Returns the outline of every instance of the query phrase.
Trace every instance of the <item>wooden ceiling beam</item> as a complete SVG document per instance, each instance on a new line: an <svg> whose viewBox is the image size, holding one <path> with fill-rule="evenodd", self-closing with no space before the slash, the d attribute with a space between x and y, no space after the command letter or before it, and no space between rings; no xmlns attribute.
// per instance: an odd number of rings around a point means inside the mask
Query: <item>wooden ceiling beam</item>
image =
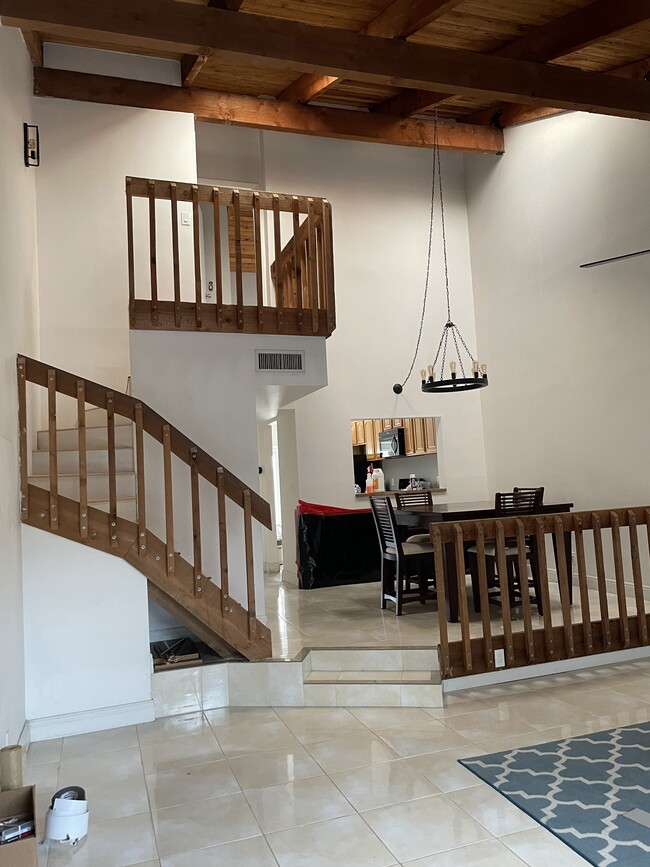
<svg viewBox="0 0 650 867"><path fill-rule="evenodd" d="M566 68L370 36L324 27L161 0L114 0L109 4L89 4L84 0L0 0L0 12L6 25L86 38L104 38L115 33L141 48L199 54L205 44L216 57L231 58L280 69L292 68L371 83L475 96L494 101L515 102L646 119L650 119L650 89L645 81L629 80Z"/></svg>
<svg viewBox="0 0 650 867"><path fill-rule="evenodd" d="M431 122L382 117L364 112L308 106L196 88L188 88L52 69L34 70L34 93L38 96L77 100L87 102L191 113L198 120L332 138L356 140L405 146L432 148L434 128ZM484 127L440 122L439 127L439 142L442 149L496 154L503 152L503 133L498 130Z"/></svg>
<svg viewBox="0 0 650 867"><path fill-rule="evenodd" d="M43 45L41 37L38 32L31 30L22 30L22 35L29 55L33 65L36 67L43 67Z"/></svg>
<svg viewBox="0 0 650 867"><path fill-rule="evenodd" d="M184 54L181 60L181 79L183 87L187 87L191 86L206 63L210 55L209 49L197 55Z"/></svg>
<svg viewBox="0 0 650 867"><path fill-rule="evenodd" d="M650 0L593 0L595 1L537 28L532 28L521 37L490 53L492 56L544 63L569 54L600 40L615 32L637 24L650 17ZM406 91L375 106L373 110L383 113L407 117L428 110L449 98L449 94L420 91L410 92Z"/></svg>
<svg viewBox="0 0 650 867"><path fill-rule="evenodd" d="M360 33L367 35L386 38L407 38L425 27L434 20L457 6L462 0L395 0L384 11L361 29ZM307 103L321 96L340 81L340 77L305 73L281 92L277 98L289 101Z"/></svg>

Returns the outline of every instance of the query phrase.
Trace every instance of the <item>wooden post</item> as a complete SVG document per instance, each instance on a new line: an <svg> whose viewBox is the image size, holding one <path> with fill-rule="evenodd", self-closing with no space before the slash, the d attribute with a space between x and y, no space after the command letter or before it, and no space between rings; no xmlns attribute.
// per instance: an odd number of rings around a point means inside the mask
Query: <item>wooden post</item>
<svg viewBox="0 0 650 867"><path fill-rule="evenodd" d="M592 527L594 543L596 567L603 640L603 650L610 650L612 645L610 623L608 607L607 593L602 541L601 524L599 516L592 513Z"/></svg>
<svg viewBox="0 0 650 867"><path fill-rule="evenodd" d="M625 580L621 548L620 527L618 515L615 511L611 511L610 516L614 564L618 605L619 621L621 632L623 647L630 647L630 642L629 627L625 586Z"/></svg>
<svg viewBox="0 0 650 867"><path fill-rule="evenodd" d="M143 421L143 410L141 402L136 402L135 407L135 434L136 456L137 490L137 512L138 534L138 556L146 556L147 550L146 521L145 478L144 438Z"/></svg>
<svg viewBox="0 0 650 867"><path fill-rule="evenodd" d="M470 674L473 668L473 664L471 648L471 638L469 626L469 616L467 598L462 530L459 524L454 524L457 581L458 591L459 613L464 657L465 673Z"/></svg>
<svg viewBox="0 0 650 867"><path fill-rule="evenodd" d="M26 521L28 517L28 458L27 435L27 418L25 357L17 357L18 406L19 438L20 480L21 499L20 512L22 521Z"/></svg>
<svg viewBox="0 0 650 867"><path fill-rule="evenodd" d="M293 270L295 282L296 299L297 321L298 328L302 331L303 315L303 283L301 263L301 248L299 236L300 230L300 222L299 199L295 195L292 199L293 221Z"/></svg>
<svg viewBox="0 0 650 867"><path fill-rule="evenodd" d="M244 532L246 567L247 594L248 632L249 637L252 638L256 635L256 607L254 571L252 524L251 494L249 489L244 489L243 494L244 518Z"/></svg>
<svg viewBox="0 0 650 867"><path fill-rule="evenodd" d="M222 325L223 317L223 276L222 271L221 238L220 203L220 193L218 187L213 187L213 218L214 240L215 267L217 322L218 326Z"/></svg>
<svg viewBox="0 0 650 867"><path fill-rule="evenodd" d="M319 327L319 301L317 267L317 250L315 224L314 205L313 199L309 197L308 202L308 270L309 296L311 304L312 318L312 330L314 334L318 333Z"/></svg>
<svg viewBox="0 0 650 867"><path fill-rule="evenodd" d="M151 297L151 320L154 325L158 325L158 300L157 277L157 258L156 235L156 207L155 182L151 179L148 183L149 215L150 253L150 275Z"/></svg>
<svg viewBox="0 0 650 867"><path fill-rule="evenodd" d="M175 572L174 533L173 506L172 471L170 425L165 423L162 427L163 453L164 493L165 498L166 550L166 570L169 575Z"/></svg>
<svg viewBox="0 0 650 867"><path fill-rule="evenodd" d="M173 182L170 185L171 213L172 243L173 269L174 297L174 323L176 328L181 328L181 297L180 274L179 240L178 217L178 199L177 184Z"/></svg>
<svg viewBox="0 0 650 867"><path fill-rule="evenodd" d="M509 584L505 546L505 537L503 523L497 520L495 524L496 528L496 544L497 566L499 578L501 607L502 611L503 630L506 667L512 666L514 662Z"/></svg>
<svg viewBox="0 0 650 867"><path fill-rule="evenodd" d="M47 377L48 385L48 432L49 454L49 509L50 529L57 531L59 526L58 511L58 483L56 413L56 373L55 369L49 369Z"/></svg>
<svg viewBox="0 0 650 867"><path fill-rule="evenodd" d="M330 335L336 326L334 283L333 237L332 228L331 204L325 200L323 202L323 234L324 238L325 276L325 281L327 302L326 306L328 313L328 326Z"/></svg>
<svg viewBox="0 0 650 867"><path fill-rule="evenodd" d="M264 306L263 289L262 247L261 242L260 198L259 193L255 192L253 195L254 238L255 248L255 257L256 279L257 301L258 327L259 331L263 332L263 310Z"/></svg>
<svg viewBox="0 0 650 867"><path fill-rule="evenodd" d="M193 221L194 272L195 276L195 322L197 330L202 327L202 283L200 253L200 213L198 191L198 185L192 185Z"/></svg>
<svg viewBox="0 0 650 867"><path fill-rule="evenodd" d="M567 573L567 568L563 521L558 515L554 521L554 529L557 558L560 593L562 613L565 647L567 658L573 657L575 653L571 613L569 581L569 577Z"/></svg>
<svg viewBox="0 0 650 867"><path fill-rule="evenodd" d="M85 383L80 378L77 382L77 412L79 479L79 530L81 538L88 538L88 513L87 490L87 455L86 432L85 391Z"/></svg>
<svg viewBox="0 0 650 867"><path fill-rule="evenodd" d="M273 194L273 215L274 237L275 261L275 281L276 297L277 319L277 328L278 332L282 329L283 325L284 290L283 271L281 264L282 247L281 240L281 229L279 203L279 197Z"/></svg>
<svg viewBox="0 0 650 867"><path fill-rule="evenodd" d="M135 327L135 277L133 223L133 202L132 181L131 177L126 177L126 184L127 231L128 280L129 286L129 311L130 327Z"/></svg>
<svg viewBox="0 0 650 867"><path fill-rule="evenodd" d="M240 194L239 190L235 190L232 195L233 201L234 234L235 252L235 264L237 319L237 326L239 330L243 329L244 325L243 294L243 272L241 242L241 217Z"/></svg>
<svg viewBox="0 0 650 867"><path fill-rule="evenodd" d="M445 573L440 530L437 525L432 525L430 531L431 538L434 548L434 554L438 611L438 618L440 638L440 643L438 647L439 653L440 670L443 678L451 673L449 654L448 629L446 614L445 582L444 577Z"/></svg>
<svg viewBox="0 0 650 867"><path fill-rule="evenodd" d="M630 551L637 612L637 620L639 640L642 645L648 645L648 634L645 609L644 594L640 561L639 546L637 531L637 524L635 514L632 510L628 510L628 523L630 543Z"/></svg>
<svg viewBox="0 0 650 867"><path fill-rule="evenodd" d="M115 434L114 407L114 397L112 391L107 391L106 396L108 450L109 499L109 525L110 547L118 547L117 528L117 508Z"/></svg>
<svg viewBox="0 0 650 867"><path fill-rule="evenodd" d="M593 653L593 639L590 608L586 562L584 545L583 528L583 524L582 520L578 515L574 517L575 526L576 556L578 573L584 641L587 654Z"/></svg>
<svg viewBox="0 0 650 867"><path fill-rule="evenodd" d="M524 630L526 641L526 654L529 663L534 663L535 659L534 643L530 599L528 584L528 567L526 552L527 547L523 521L518 517L515 522L517 530L517 543L518 565L520 580L520 588L522 599L522 615L524 626Z"/></svg>
<svg viewBox="0 0 650 867"><path fill-rule="evenodd" d="M546 661L551 661L555 659L555 653L553 637L552 620L548 576L544 522L542 518L536 518L536 526L535 539L537 547L537 552L540 588L542 599L543 616L545 639Z"/></svg>
<svg viewBox="0 0 650 867"><path fill-rule="evenodd" d="M198 456L196 447L190 446L191 491L192 524L193 544L193 559L194 593L195 597L203 592L202 557L201 548L200 500L198 464Z"/></svg>
<svg viewBox="0 0 650 867"><path fill-rule="evenodd" d="M231 603L229 596L229 582L226 514L225 484L224 471L220 465L217 469L217 475L216 479L217 485L218 518L219 528L220 572L222 614L224 618L232 612Z"/></svg>
<svg viewBox="0 0 650 867"><path fill-rule="evenodd" d="M489 603L486 568L484 531L482 526L478 521L475 525L476 530L477 566L483 637L486 671L494 671L494 660Z"/></svg>

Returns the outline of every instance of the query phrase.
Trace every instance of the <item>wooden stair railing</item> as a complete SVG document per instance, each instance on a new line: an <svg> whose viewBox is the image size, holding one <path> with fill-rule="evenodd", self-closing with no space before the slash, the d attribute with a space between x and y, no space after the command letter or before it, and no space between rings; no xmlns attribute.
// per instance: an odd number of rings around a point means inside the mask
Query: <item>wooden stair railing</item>
<svg viewBox="0 0 650 867"><path fill-rule="evenodd" d="M649 642L650 622L644 591L650 584L650 507L627 508L435 524L430 524L437 574L443 575L445 545L455 546L460 625L445 622L445 581L437 581L440 631L439 657L442 676L446 679L647 646ZM464 553L468 542L476 551L477 606L481 612L471 616ZM493 544L497 567L496 594L500 607L489 605L486 547ZM508 566L517 568L518 580L516 597L508 573ZM552 545L554 556L547 557L547 539ZM529 578L527 558L531 556L531 574ZM496 662L501 650L503 665ZM460 639L450 637L459 630ZM572 568L572 555L575 559L575 575Z"/></svg>
<svg viewBox="0 0 650 867"><path fill-rule="evenodd" d="M126 187L130 326L135 329L186 330L246 333L329 336L336 327L331 206L327 199L133 177L126 177ZM191 203L192 244L184 244L178 227L183 203L188 220ZM209 244L202 242L202 206L207 207L214 227ZM214 297L206 298L206 256L214 272ZM222 226L228 237L228 256L222 253ZM254 275L255 303L251 303L254 288L245 280L247 274ZM134 207L134 201L146 199L147 209ZM284 239L290 222L292 234L288 242ZM264 260L276 259L266 269ZM186 275L193 274L191 287ZM163 252L169 263L163 266Z"/></svg>
<svg viewBox="0 0 650 867"><path fill-rule="evenodd" d="M149 594L221 655L235 651L252 660L272 656L270 630L257 619L253 549L253 520L271 529L270 505L155 411L138 399L21 355L17 360L18 377L21 511L21 521L124 558L149 579ZM109 502L107 512L87 506L86 405L106 410ZM28 483L28 382L47 390L49 457L49 491ZM76 402L77 438L79 458L79 501L60 496L57 462L57 396L66 396ZM115 416L122 416L134 424L137 501L137 521L126 520L118 514L115 451ZM240 507L243 523L243 557L245 565L245 602L235 601L230 591L232 582L229 573L229 526L225 501L229 500ZM178 520L172 475L172 457L181 460L188 468L190 497L187 505L191 522L192 550L182 557L175 549L174 535ZM151 490L157 486L163 497L162 540L147 525L146 481ZM202 533L201 508L206 496L200 492L200 479L210 484L218 515L213 534ZM206 546L213 540L216 546L211 555L218 558L219 574L213 578L205 574ZM144 455L151 442L160 444L162 479L145 469L156 464L156 459Z"/></svg>

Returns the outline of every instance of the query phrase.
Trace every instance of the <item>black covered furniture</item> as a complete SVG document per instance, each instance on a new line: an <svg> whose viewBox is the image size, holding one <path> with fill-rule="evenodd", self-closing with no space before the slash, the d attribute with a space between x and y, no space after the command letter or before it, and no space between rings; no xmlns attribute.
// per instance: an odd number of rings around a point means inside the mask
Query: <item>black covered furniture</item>
<svg viewBox="0 0 650 867"><path fill-rule="evenodd" d="M430 542L401 542L398 533L392 505L388 497L370 496L370 503L375 522L381 555L381 608L385 610L387 601L392 601L395 605L396 615L401 615L403 603L415 600L424 604L428 598L436 598L435 589L434 549Z"/></svg>

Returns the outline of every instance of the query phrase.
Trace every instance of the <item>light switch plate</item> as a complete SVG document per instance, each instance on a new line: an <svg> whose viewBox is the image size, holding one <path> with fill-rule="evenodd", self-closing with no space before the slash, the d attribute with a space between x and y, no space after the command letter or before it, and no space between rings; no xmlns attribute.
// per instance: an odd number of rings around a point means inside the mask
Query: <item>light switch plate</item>
<svg viewBox="0 0 650 867"><path fill-rule="evenodd" d="M500 668L505 667L505 651L502 649L498 649L494 651L494 663L496 668Z"/></svg>
<svg viewBox="0 0 650 867"><path fill-rule="evenodd" d="M190 226L190 216L189 212L184 211L186 212L181 212L181 225L188 226Z"/></svg>

